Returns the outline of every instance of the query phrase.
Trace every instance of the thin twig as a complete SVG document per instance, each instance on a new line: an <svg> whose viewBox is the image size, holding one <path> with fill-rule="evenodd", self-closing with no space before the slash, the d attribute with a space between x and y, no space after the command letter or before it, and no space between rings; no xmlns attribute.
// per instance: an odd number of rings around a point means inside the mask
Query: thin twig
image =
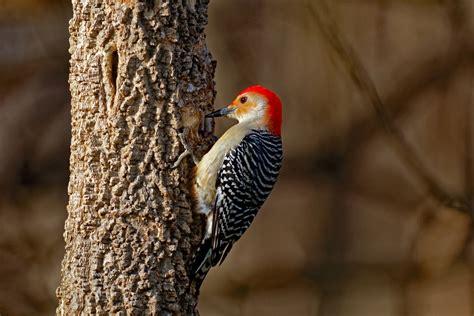
<svg viewBox="0 0 474 316"><path fill-rule="evenodd" d="M473 124L474 118L474 109L473 111L474 103L474 92L470 91L468 103L466 106L466 114L465 121L466 119L465 130L465 147L466 152L465 173L465 177L466 196L470 205L471 210L474 209L474 150L473 146L474 138L473 139L474 128ZM473 83L473 77L471 73L469 80L470 82L471 87Z"/></svg>
<svg viewBox="0 0 474 316"><path fill-rule="evenodd" d="M396 121L400 117L405 115L409 112L414 110L414 103L410 101L443 82L449 82L458 72L461 68L466 67L466 63L470 65L469 57L465 55L460 55L457 50L442 58L435 61L431 60L419 66L415 69L405 69L405 73L401 73L395 89L388 92L383 102L387 108L391 110L390 117L392 121ZM347 147L347 152L352 152L356 151L365 143L379 131L381 125L369 118L364 117L354 124L351 134L356 136Z"/></svg>
<svg viewBox="0 0 474 316"><path fill-rule="evenodd" d="M473 126L474 114L473 108L474 104L472 99L474 93L470 91L467 97L467 102L465 112L464 124L463 128L465 145L465 192L466 198L471 210L474 211L474 167L473 136L474 130ZM446 4L453 34L454 40L460 44L460 51L468 51L469 47L468 43L469 35L468 27L466 21L468 19L467 14L467 4L461 0L450 1ZM472 87L473 81L473 77L470 73L468 77L469 84L468 86Z"/></svg>
<svg viewBox="0 0 474 316"><path fill-rule="evenodd" d="M328 43L338 56L345 69L353 82L360 91L368 100L368 104L373 110L381 127L386 133L395 151L403 162L421 181L431 196L445 206L457 209L464 212L468 212L469 206L465 198L456 196L447 192L436 180L422 163L413 150L405 138L403 134L393 123L386 109L374 84L355 51L345 38L341 35L330 10L327 4L324 0L319 0L317 10L310 1L308 5L321 31Z"/></svg>

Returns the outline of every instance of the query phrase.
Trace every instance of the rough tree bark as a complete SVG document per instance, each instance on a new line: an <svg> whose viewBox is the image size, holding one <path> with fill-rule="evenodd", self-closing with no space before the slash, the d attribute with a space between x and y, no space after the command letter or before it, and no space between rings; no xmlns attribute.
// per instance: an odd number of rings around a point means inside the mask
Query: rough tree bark
<svg viewBox="0 0 474 316"><path fill-rule="evenodd" d="M200 233L199 221L194 221L190 208L188 179L192 163L184 162L177 170L169 168L183 150L178 133L183 128L189 145L196 145L202 141L199 131L205 110L209 110L214 98L213 78L215 65L205 43L204 28L207 22L207 0L146 0L73 0L73 17L70 22L70 88L72 99L72 141L71 145L68 217L65 226L66 253L62 263L62 280L57 292L59 303L56 313L62 315L119 313L130 315L153 314L165 315L176 314L191 315L195 313L196 293L188 284L186 262Z"/></svg>

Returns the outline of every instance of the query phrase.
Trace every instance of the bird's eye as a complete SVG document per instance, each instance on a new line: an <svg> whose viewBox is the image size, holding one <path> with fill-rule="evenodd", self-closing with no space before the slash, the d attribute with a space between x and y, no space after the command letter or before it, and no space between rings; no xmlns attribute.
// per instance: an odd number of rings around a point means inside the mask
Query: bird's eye
<svg viewBox="0 0 474 316"><path fill-rule="evenodd" d="M244 104L247 100L248 98L246 96L242 96L240 99L240 103Z"/></svg>

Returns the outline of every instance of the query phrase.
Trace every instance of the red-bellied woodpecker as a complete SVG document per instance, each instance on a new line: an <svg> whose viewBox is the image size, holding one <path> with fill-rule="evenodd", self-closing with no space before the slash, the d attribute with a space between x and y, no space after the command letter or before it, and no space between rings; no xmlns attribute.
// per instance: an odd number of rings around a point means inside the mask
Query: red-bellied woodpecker
<svg viewBox="0 0 474 316"><path fill-rule="evenodd" d="M206 228L204 237L191 266L190 275L197 283L198 289L210 267L223 262L233 245L247 229L271 191L278 176L282 160L281 124L282 120L282 108L280 98L273 92L260 86L252 86L242 91L230 105L207 115L207 117L214 117L225 116L239 120L237 124L228 129L196 166L193 192L195 199L197 211L206 215Z"/></svg>

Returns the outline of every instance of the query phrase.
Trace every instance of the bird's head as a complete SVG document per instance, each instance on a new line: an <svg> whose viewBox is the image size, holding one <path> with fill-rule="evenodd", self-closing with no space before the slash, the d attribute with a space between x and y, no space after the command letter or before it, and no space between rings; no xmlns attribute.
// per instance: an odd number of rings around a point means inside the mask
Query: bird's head
<svg viewBox="0 0 474 316"><path fill-rule="evenodd" d="M228 106L206 115L206 117L216 117L225 116L231 118L236 119L241 123L249 124L253 128L265 128L275 135L281 135L282 111L282 105L279 97L272 91L260 86L251 86L240 93Z"/></svg>

